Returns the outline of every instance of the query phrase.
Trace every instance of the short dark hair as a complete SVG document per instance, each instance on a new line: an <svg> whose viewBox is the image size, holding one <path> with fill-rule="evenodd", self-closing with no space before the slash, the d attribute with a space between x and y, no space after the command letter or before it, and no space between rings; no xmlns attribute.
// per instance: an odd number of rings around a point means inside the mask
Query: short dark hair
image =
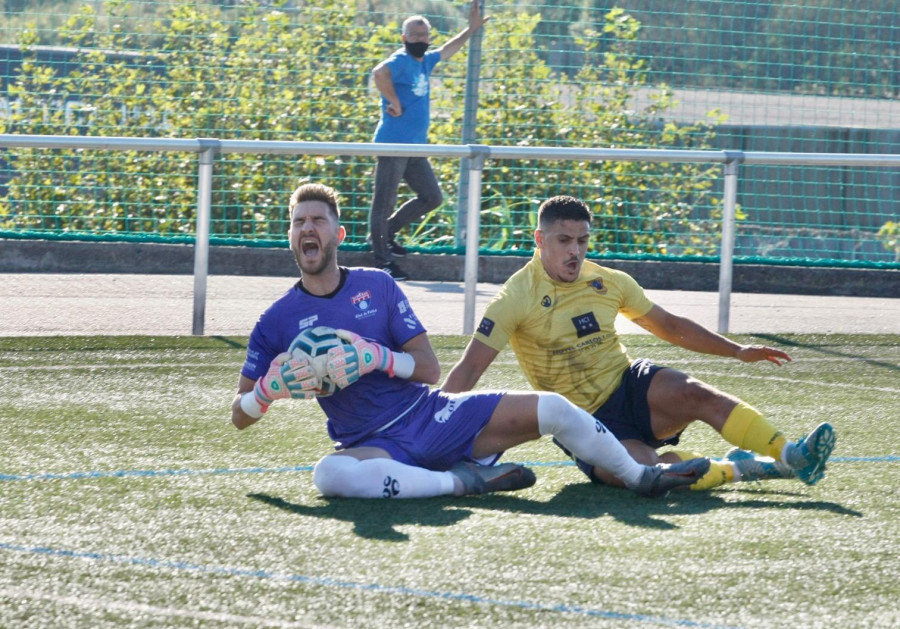
<svg viewBox="0 0 900 629"><path fill-rule="evenodd" d="M338 193L332 188L324 184L312 183L303 183L295 190L291 196L289 206L289 212L292 214L294 207L301 202L310 201L320 201L328 205L337 219L340 220L340 211Z"/></svg>
<svg viewBox="0 0 900 629"><path fill-rule="evenodd" d="M583 201L574 197L566 195L558 195L545 200L540 206L538 210L538 221L539 227L548 225L555 222L565 220L584 221L591 222L592 218L592 213L587 204Z"/></svg>

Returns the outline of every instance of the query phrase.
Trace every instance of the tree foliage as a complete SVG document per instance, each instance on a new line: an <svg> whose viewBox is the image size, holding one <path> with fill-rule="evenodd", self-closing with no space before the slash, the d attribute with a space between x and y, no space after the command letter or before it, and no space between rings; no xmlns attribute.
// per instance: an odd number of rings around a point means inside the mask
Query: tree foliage
<svg viewBox="0 0 900 629"><path fill-rule="evenodd" d="M125 1L107 1L101 29L92 3L82 6L61 31L62 44L80 49L75 69L64 76L34 61L35 31L26 29L20 42L27 58L10 92L18 100L10 118L0 121L4 133L182 137L369 142L378 114L376 93L369 83L370 68L399 44L399 23L364 24L351 2L311 0L299 12L247 2L231 9L240 19L222 20L221 8L186 1L175 3L152 28L153 48L141 33L117 26L116 15L128 11ZM485 34L478 127L484 142L507 145L684 148L709 146L713 131L705 123L681 127L654 123L659 112L672 105L670 89L663 85L650 108L634 111L632 92L649 85L647 64L635 53L640 24L626 13L614 9L598 31L585 31L578 39L586 61L575 75L556 71L536 53L535 32L542 18L520 11L497 12ZM616 253L713 253L718 241L704 221L716 218L710 188L718 174L698 165L631 163L564 163L494 162L484 172L484 245L504 249L529 248L537 199L564 192L591 199L605 236L602 247ZM196 200L196 154L86 151L16 151L9 152L12 177L0 202L0 228L176 235L192 235ZM216 161L213 197L213 236L282 239L286 228L285 198L303 176L335 183L349 203L345 205L352 238L362 241L371 189L372 160L227 154ZM466 70L465 52L441 66L434 88L432 142L459 143ZM450 200L418 227L431 243L449 241L454 233L455 208ZM457 162L436 164L449 199L454 199ZM110 51L144 51L122 56Z"/></svg>
<svg viewBox="0 0 900 629"><path fill-rule="evenodd" d="M724 90L773 91L873 98L897 98L900 94L900 17L896 0L871 0L855 3L833 0L800 3L783 0L685 0L675 3L658 0L570 0L562 3L543 0L517 0L513 2L486 2L488 13L516 9L540 17L533 32L537 55L555 71L575 75L586 59L578 40L585 32L601 30L607 12L618 6L643 24L636 51L640 57L653 61L653 81L664 80L675 88L708 88ZM0 2L0 35L21 33L29 20L36 23L39 45L62 45L59 28L82 0L7 0ZM458 4L441 0L422 0L412 7L404 0L370 0L348 3L346 8L376 23L389 22L414 10L429 16L438 29L445 33L458 25ZM125 31L140 32L141 24L161 17L181 0L162 0L154 2L133 2L117 13L114 22ZM244 9L239 0L206 0L206 5L215 7L229 22ZM315 3L293 0L283 2L285 11L302 11ZM157 49L162 35L146 33L146 43ZM104 14L101 27L108 28Z"/></svg>

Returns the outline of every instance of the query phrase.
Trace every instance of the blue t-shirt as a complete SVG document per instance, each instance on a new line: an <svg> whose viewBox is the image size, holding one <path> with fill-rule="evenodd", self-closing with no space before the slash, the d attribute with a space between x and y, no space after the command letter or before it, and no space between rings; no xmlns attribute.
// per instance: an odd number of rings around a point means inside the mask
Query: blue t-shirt
<svg viewBox="0 0 900 629"><path fill-rule="evenodd" d="M253 381L265 374L275 356L287 349L301 330L321 325L348 330L397 351L409 340L425 332L401 288L389 275L377 269L361 268L342 269L342 282L334 293L324 296L310 295L298 283L274 303L261 315L250 336L246 359L240 373ZM327 425L329 436L340 445L348 446L377 430L401 415L430 389L424 384L401 378L391 378L381 371L375 371L360 378L356 383L328 397L318 398L318 402L328 418Z"/></svg>
<svg viewBox="0 0 900 629"><path fill-rule="evenodd" d="M427 143L427 135L430 122L430 90L429 79L432 70L442 58L439 50L427 51L422 60L417 60L401 48L392 54L385 63L391 73L392 82L403 111L400 117L392 116L385 111L389 101L381 97L381 119L374 135L374 142L383 143Z"/></svg>

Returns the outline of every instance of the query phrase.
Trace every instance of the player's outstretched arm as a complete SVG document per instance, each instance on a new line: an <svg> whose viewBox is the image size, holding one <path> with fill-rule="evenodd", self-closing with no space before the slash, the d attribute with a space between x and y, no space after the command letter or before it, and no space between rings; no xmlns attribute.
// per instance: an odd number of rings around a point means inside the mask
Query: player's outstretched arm
<svg viewBox="0 0 900 629"><path fill-rule="evenodd" d="M496 357L499 352L478 340L473 338L469 342L462 358L450 371L446 380L440 388L444 391L450 393L457 393L472 390L475 386L484 372Z"/></svg>
<svg viewBox="0 0 900 629"><path fill-rule="evenodd" d="M673 344L692 351L738 359L744 362L754 362L766 360L778 365L791 360L788 354L778 349L762 346L748 346L742 345L704 327L690 319L670 313L658 305L654 305L648 313L633 320L637 324L643 327L656 336Z"/></svg>
<svg viewBox="0 0 900 629"><path fill-rule="evenodd" d="M766 360L780 366L784 362L790 362L792 359L787 353L781 350L767 346L757 345L742 345L735 357L744 362L756 362Z"/></svg>

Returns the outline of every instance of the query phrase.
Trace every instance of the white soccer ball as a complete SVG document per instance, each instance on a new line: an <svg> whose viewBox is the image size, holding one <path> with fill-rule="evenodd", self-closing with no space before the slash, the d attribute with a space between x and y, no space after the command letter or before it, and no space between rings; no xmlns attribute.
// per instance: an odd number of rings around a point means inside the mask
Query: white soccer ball
<svg viewBox="0 0 900 629"><path fill-rule="evenodd" d="M312 357L312 365L322 384L317 397L324 397L329 396L336 392L338 388L327 375L326 364L328 351L334 347L340 346L343 342L336 334L333 328L326 326L317 326L312 328L308 328L300 332L292 342L288 350L292 354L296 351L301 351Z"/></svg>

